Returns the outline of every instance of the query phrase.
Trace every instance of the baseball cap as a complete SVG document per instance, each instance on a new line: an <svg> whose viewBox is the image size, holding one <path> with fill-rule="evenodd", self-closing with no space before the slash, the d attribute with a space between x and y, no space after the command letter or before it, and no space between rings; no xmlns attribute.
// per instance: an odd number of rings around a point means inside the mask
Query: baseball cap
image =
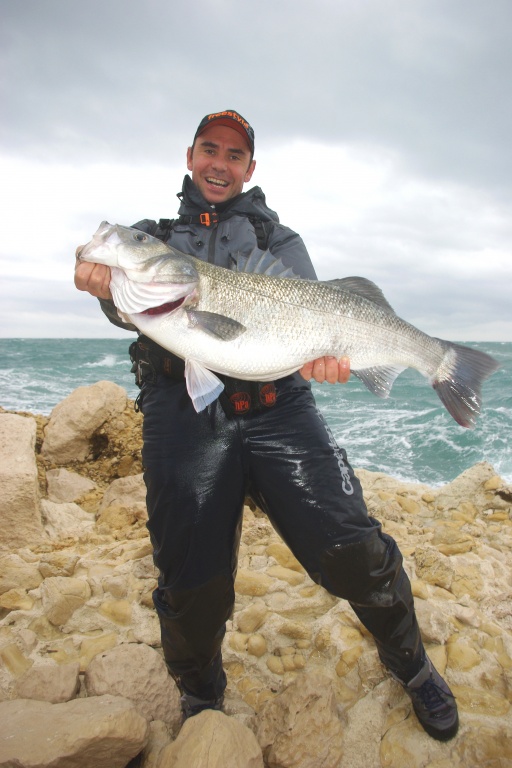
<svg viewBox="0 0 512 768"><path fill-rule="evenodd" d="M194 143L197 138L210 124L214 123L234 129L246 140L252 153L254 153L254 131L248 122L237 112L233 110L228 110L207 115L201 120L194 137Z"/></svg>

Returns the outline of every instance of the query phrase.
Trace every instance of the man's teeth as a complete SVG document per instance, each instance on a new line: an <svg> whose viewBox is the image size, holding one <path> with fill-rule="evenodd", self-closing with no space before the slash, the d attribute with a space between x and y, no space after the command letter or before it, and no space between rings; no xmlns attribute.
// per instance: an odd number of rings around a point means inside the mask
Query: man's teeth
<svg viewBox="0 0 512 768"><path fill-rule="evenodd" d="M214 184L214 185L222 187L226 187L228 184L228 182L213 178L210 177L206 179L208 183Z"/></svg>

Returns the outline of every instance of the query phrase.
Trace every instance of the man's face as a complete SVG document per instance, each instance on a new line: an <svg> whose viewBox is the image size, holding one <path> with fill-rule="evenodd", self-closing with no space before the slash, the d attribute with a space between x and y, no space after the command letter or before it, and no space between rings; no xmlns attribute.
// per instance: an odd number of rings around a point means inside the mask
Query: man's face
<svg viewBox="0 0 512 768"><path fill-rule="evenodd" d="M212 204L224 202L238 195L242 190L244 183L249 182L254 171L255 161L251 159L251 153L248 145L239 132L226 126L211 124L197 138L193 149L189 147L187 153L187 169L192 172L192 179L206 200Z"/></svg>

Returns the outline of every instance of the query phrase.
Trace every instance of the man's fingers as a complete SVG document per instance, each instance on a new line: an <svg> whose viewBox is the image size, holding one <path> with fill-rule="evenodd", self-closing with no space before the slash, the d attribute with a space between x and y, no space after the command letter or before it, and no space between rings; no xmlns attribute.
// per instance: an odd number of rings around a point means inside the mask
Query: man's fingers
<svg viewBox="0 0 512 768"><path fill-rule="evenodd" d="M350 357L344 356L339 360L338 365L338 376L337 381L340 383L347 383L349 379L351 374L350 363Z"/></svg>
<svg viewBox="0 0 512 768"><path fill-rule="evenodd" d="M313 373L313 369L314 361L313 361L306 363L299 371L303 378L309 381L312 377Z"/></svg>
<svg viewBox="0 0 512 768"><path fill-rule="evenodd" d="M110 287L110 268L104 265L87 262L79 262L75 269L74 281L77 289L91 293L93 296L104 299L111 299Z"/></svg>
<svg viewBox="0 0 512 768"><path fill-rule="evenodd" d="M350 359L345 356L338 361L334 356L326 356L307 363L300 369L301 375L307 380L313 379L319 383L327 382L332 384L337 383L345 383L349 380L351 372L350 369Z"/></svg>

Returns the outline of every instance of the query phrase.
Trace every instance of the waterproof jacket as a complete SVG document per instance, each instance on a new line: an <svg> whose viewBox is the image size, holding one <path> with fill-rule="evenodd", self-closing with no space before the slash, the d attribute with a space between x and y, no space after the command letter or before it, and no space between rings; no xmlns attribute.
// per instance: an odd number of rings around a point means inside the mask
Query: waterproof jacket
<svg viewBox="0 0 512 768"><path fill-rule="evenodd" d="M250 218L255 218L264 223L265 231L268 235L266 246L273 255L280 258L286 267L292 267L297 277L316 279L316 274L303 241L297 233L279 223L278 215L266 205L265 196L262 190L256 186L221 205L211 205L203 197L188 175L184 179L182 192L178 196L181 202L179 209L179 218L175 219L163 239L178 250L221 267L235 268L238 253L247 256L258 247L257 234ZM112 323L127 330L137 330L133 325L122 322L112 301L100 300L102 309ZM156 220L145 219L132 226L147 233L161 237ZM218 217L218 222L207 226L199 221L202 214L208 214L212 222L215 213Z"/></svg>

